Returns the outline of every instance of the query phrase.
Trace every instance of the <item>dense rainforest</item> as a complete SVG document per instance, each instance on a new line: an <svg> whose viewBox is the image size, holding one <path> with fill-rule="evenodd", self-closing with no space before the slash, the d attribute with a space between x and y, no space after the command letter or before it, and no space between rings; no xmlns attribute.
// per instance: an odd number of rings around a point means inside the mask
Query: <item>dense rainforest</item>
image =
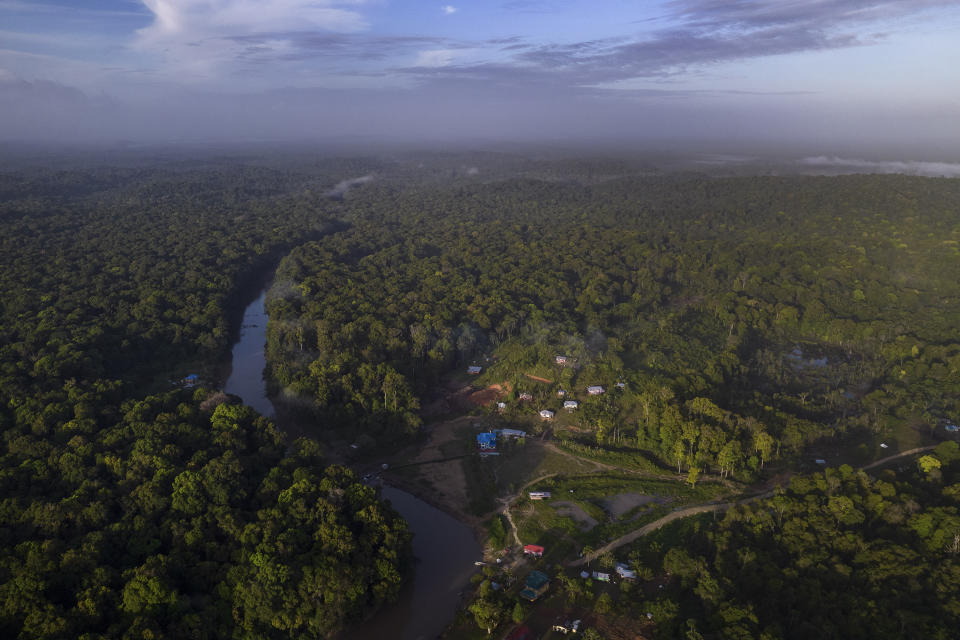
<svg viewBox="0 0 960 640"><path fill-rule="evenodd" d="M227 312L239 308L246 283L262 276L290 246L334 228L336 202L321 195L346 172L369 170L350 161L316 161L296 172L235 161L202 162L183 160L170 165L16 170L0 174L0 288L0 609L0 634L10 638L118 637L322 637L368 614L398 593L410 552L407 525L346 467L327 466L316 443L305 439L288 444L273 425L222 394L169 389L192 370L214 385L232 333Z"/></svg>
<svg viewBox="0 0 960 640"><path fill-rule="evenodd" d="M360 433L371 443L392 443L413 436L419 424L417 409L432 398L443 373L475 363L487 367L480 381L500 383L538 393L534 405L560 408L553 389L537 388L523 374L537 374L577 393L583 402L570 443L648 453L663 465L751 477L772 458L797 457L827 436L856 433L883 434L895 441L905 428L929 433L957 414L960 379L960 343L954 330L960 315L960 228L956 219L960 182L899 176L708 178L700 176L640 176L585 185L574 182L519 179L405 191L388 184L371 185L355 197L350 228L298 247L282 262L270 300L269 350L272 383L288 400L353 439ZM602 385L615 392L585 398L588 385ZM554 354L566 354L575 366L554 366ZM512 402L509 415L534 414Z"/></svg>
<svg viewBox="0 0 960 640"><path fill-rule="evenodd" d="M621 599L617 607L630 614L651 613L657 621L657 638L788 639L821 638L956 638L960 609L956 595L960 585L960 456L956 442L944 442L934 452L898 470L888 469L871 475L844 465L815 474L795 477L773 498L734 508L717 522L688 522L632 555L636 567L668 574L667 588L652 597L638 589Z"/></svg>
<svg viewBox="0 0 960 640"><path fill-rule="evenodd" d="M395 597L409 560L409 533L401 519L347 468L327 462L323 446L356 441L366 451L388 450L419 438L426 405L469 364L484 367L474 382L504 389L505 408L494 419L540 432L539 408L559 410L553 433L561 447L600 459L643 460L644 467L750 482L836 454L855 462L941 436L960 410L960 260L960 181L897 176L715 178L697 174L661 175L618 160L525 161L511 155L419 155L381 159L215 157L93 166L74 161L57 168L10 168L0 174L0 629L5 637L325 637ZM629 616L652 613L661 637L853 637L949 637L956 621L957 454L948 442L913 468L869 476L845 466L795 478L777 496L731 509L720 521L690 521L680 538L637 550L634 564L668 576L662 594L638 588L614 604ZM274 425L215 390L244 295L280 261L268 302L268 381L286 410L318 438L290 441ZM199 372L201 389L180 389L177 380ZM576 412L560 414L564 398L581 401Z"/></svg>

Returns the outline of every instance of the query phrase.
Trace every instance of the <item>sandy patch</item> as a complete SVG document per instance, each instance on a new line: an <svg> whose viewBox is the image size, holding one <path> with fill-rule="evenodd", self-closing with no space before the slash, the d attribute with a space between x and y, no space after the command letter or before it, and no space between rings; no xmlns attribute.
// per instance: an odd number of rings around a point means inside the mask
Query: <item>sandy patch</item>
<svg viewBox="0 0 960 640"><path fill-rule="evenodd" d="M417 475L427 480L434 489L431 493L430 498L441 505L445 510L457 514L464 519L469 519L465 509L468 502L466 483L461 459L450 460L450 461L427 464L417 467ZM430 431L430 439L411 462L424 462L449 457L443 450L444 445L457 440L456 429L469 424L473 418L465 416L456 419L436 424Z"/></svg>
<svg viewBox="0 0 960 640"><path fill-rule="evenodd" d="M580 529L585 531L590 529L597 525L598 521L591 516L578 505L572 502L560 501L552 502L551 506L554 508L558 515L569 517L576 521Z"/></svg>

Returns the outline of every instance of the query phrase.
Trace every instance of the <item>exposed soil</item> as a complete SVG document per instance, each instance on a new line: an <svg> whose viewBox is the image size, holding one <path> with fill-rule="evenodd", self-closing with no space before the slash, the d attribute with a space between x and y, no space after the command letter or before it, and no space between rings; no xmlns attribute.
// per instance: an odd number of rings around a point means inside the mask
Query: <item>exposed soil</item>
<svg viewBox="0 0 960 640"><path fill-rule="evenodd" d="M463 521L470 522L473 518L464 510L469 501L461 460L456 459L451 461L426 464L417 468L418 475L428 481L434 489L430 496L431 500L439 505L446 511L454 514ZM410 461L413 463L441 459L448 456L444 451L444 446L455 441L457 428L470 424L473 419L471 416L464 416L453 420L438 423L430 429L430 439L421 449L418 455Z"/></svg>
<svg viewBox="0 0 960 640"><path fill-rule="evenodd" d="M476 406L486 406L495 402L504 395L503 388L499 385L492 385L484 389L475 391L468 396L468 402Z"/></svg>
<svg viewBox="0 0 960 640"><path fill-rule="evenodd" d="M454 382L448 386L443 395L424 407L421 415L426 419L442 416L451 412L468 412L477 407L487 406L497 401L511 391L511 385L507 383L490 385L483 389L477 389L471 385L464 385Z"/></svg>
<svg viewBox="0 0 960 640"><path fill-rule="evenodd" d="M536 376L529 374L525 374L526 377L533 380L549 384L553 384L553 381L542 377Z"/></svg>

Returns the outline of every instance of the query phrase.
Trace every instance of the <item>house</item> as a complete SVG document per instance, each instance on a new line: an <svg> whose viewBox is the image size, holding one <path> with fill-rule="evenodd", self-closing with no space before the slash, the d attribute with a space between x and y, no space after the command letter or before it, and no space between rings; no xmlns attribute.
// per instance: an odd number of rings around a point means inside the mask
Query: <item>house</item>
<svg viewBox="0 0 960 640"><path fill-rule="evenodd" d="M564 402L564 409L571 411L578 408L578 401L572 400L568 400Z"/></svg>
<svg viewBox="0 0 960 640"><path fill-rule="evenodd" d="M520 596L532 602L535 601L548 590L550 582L548 576L539 571L533 571L527 577L525 583L525 588L521 591Z"/></svg>
<svg viewBox="0 0 960 640"><path fill-rule="evenodd" d="M499 434L505 437L523 438L527 436L526 432L521 430L513 429L503 429L499 431Z"/></svg>
<svg viewBox="0 0 960 640"><path fill-rule="evenodd" d="M523 392L519 394L519 400L524 401L532 401L533 397L531 393Z"/></svg>
<svg viewBox="0 0 960 640"><path fill-rule="evenodd" d="M619 388L622 389L624 389L626 385L625 384L624 382L619 382L615 385Z"/></svg>
<svg viewBox="0 0 960 640"><path fill-rule="evenodd" d="M530 500L540 500L547 499L551 498L551 493L546 491L534 491L528 493Z"/></svg>
<svg viewBox="0 0 960 640"><path fill-rule="evenodd" d="M544 409L539 412L540 417L545 420L548 420L553 418L554 416L554 412L549 410Z"/></svg>
<svg viewBox="0 0 960 640"><path fill-rule="evenodd" d="M580 619L572 621L568 620L561 623L559 620L553 625L552 630L563 634L572 633L576 634L580 630L581 621Z"/></svg>
<svg viewBox="0 0 960 640"><path fill-rule="evenodd" d="M186 388L193 388L198 384L199 380L199 376L196 374L188 374L183 380L183 386Z"/></svg>
<svg viewBox="0 0 960 640"><path fill-rule="evenodd" d="M814 462L818 465L826 465L826 460L824 459L815 459Z"/></svg>
<svg viewBox="0 0 960 640"><path fill-rule="evenodd" d="M604 393L605 391L604 387L598 385L594 386L589 386L587 389L589 395L599 395Z"/></svg>
<svg viewBox="0 0 960 640"><path fill-rule="evenodd" d="M491 432L477 434L477 447L482 451L496 450L496 434Z"/></svg>
<svg viewBox="0 0 960 640"><path fill-rule="evenodd" d="M544 547L537 545L524 545L524 555L529 555L537 558L542 557L544 551Z"/></svg>
<svg viewBox="0 0 960 640"><path fill-rule="evenodd" d="M959 431L960 431L960 427L954 424L947 424L944 429L948 432L955 433Z"/></svg>
<svg viewBox="0 0 960 640"><path fill-rule="evenodd" d="M593 578L599 581L606 582L610 582L611 577L609 573L606 573L594 571L592 573L592 578Z"/></svg>
<svg viewBox="0 0 960 640"><path fill-rule="evenodd" d="M616 572L622 579L631 581L636 580L637 576L635 571L629 568L628 564L620 563L616 563Z"/></svg>
<svg viewBox="0 0 960 640"><path fill-rule="evenodd" d="M482 369L482 367L478 366L468 366L467 369L467 373L471 375L477 375L481 373Z"/></svg>
<svg viewBox="0 0 960 640"><path fill-rule="evenodd" d="M566 391L563 389L558 389L557 394L557 396L562 398L563 397L566 395Z"/></svg>
<svg viewBox="0 0 960 640"><path fill-rule="evenodd" d="M497 406L500 411L505 410L507 406L506 403L501 401L497 403Z"/></svg>
<svg viewBox="0 0 960 640"><path fill-rule="evenodd" d="M568 358L567 356L563 355L556 355L555 358L555 363L559 365L565 366L567 364Z"/></svg>

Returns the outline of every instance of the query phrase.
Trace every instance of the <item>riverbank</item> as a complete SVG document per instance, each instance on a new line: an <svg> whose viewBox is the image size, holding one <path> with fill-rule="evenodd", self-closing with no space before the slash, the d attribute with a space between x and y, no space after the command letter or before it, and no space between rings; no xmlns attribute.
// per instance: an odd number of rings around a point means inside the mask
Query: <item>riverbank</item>
<svg viewBox="0 0 960 640"><path fill-rule="evenodd" d="M470 577L478 570L473 563L482 557L481 541L484 537L479 521L459 512L420 487L397 478L396 486L383 486L380 497L388 500L408 524L414 535L413 546L417 561L397 602L382 609L371 618L342 633L342 640L364 640L377 637L387 637L408 640L439 636L450 623L463 604L463 594L471 590ZM316 425L305 425L291 418L289 409L268 394L264 378L266 327L265 298L273 279L273 271L256 282L260 289L251 292L240 319L225 374L224 390L241 398L260 413L270 416L287 437L315 436ZM344 462L336 452L328 452L326 463Z"/></svg>

